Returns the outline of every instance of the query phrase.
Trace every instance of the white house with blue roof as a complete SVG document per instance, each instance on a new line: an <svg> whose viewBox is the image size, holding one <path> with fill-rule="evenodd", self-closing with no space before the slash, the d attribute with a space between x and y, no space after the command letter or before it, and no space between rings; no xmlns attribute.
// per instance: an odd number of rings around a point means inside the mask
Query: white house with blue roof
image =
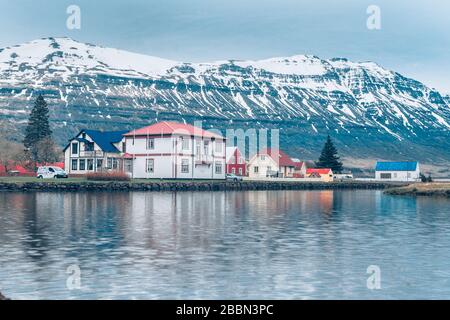
<svg viewBox="0 0 450 320"><path fill-rule="evenodd" d="M409 182L420 181L420 167L418 162L383 162L379 161L376 165L375 172L375 179L378 180L388 181Z"/></svg>
<svg viewBox="0 0 450 320"><path fill-rule="evenodd" d="M74 138L70 139L68 145L64 148L65 162L65 169L70 175L85 174L92 172L112 171L121 170L127 170L127 162L122 157L124 151L123 136L127 131L108 131L86 130L81 130ZM131 163L129 165L131 171Z"/></svg>

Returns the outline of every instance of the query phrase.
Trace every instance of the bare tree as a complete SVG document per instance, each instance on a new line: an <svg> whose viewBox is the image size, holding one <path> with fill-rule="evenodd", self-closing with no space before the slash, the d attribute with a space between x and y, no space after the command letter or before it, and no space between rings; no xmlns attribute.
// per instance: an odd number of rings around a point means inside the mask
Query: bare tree
<svg viewBox="0 0 450 320"><path fill-rule="evenodd" d="M24 154L24 149L21 144L9 141L4 137L0 137L0 165L3 166L6 172L10 171L12 167L23 161L21 160L25 157Z"/></svg>
<svg viewBox="0 0 450 320"><path fill-rule="evenodd" d="M51 137L46 137L37 142L36 146L37 154L37 159L43 164L56 162L61 160L62 151L58 148Z"/></svg>

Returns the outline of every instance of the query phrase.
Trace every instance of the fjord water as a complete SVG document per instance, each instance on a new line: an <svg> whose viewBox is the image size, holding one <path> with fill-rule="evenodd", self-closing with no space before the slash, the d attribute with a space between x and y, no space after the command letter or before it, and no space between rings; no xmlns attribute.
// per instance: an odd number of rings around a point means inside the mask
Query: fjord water
<svg viewBox="0 0 450 320"><path fill-rule="evenodd" d="M287 191L142 193L0 193L0 291L14 299L287 299L379 299L450 298L450 200L445 198L421 198L388 196L379 191ZM367 285L369 265L380 268L380 289L370 290ZM81 273L79 286L73 280L78 267Z"/></svg>

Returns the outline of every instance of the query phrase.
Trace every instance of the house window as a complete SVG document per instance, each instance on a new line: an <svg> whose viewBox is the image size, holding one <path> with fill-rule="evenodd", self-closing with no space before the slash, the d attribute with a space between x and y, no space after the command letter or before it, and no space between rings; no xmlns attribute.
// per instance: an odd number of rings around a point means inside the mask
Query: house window
<svg viewBox="0 0 450 320"><path fill-rule="evenodd" d="M126 159L125 162L125 171L128 172L132 172L132 160L128 159Z"/></svg>
<svg viewBox="0 0 450 320"><path fill-rule="evenodd" d="M381 179L391 179L391 173L381 173L380 176Z"/></svg>
<svg viewBox="0 0 450 320"><path fill-rule="evenodd" d="M260 158L262 161L265 161L266 158L265 155L261 155Z"/></svg>
<svg viewBox="0 0 450 320"><path fill-rule="evenodd" d="M97 159L97 170L101 170L103 165L103 159Z"/></svg>
<svg viewBox="0 0 450 320"><path fill-rule="evenodd" d="M271 166L267 166L267 172L271 172L272 171L272 167Z"/></svg>
<svg viewBox="0 0 450 320"><path fill-rule="evenodd" d="M87 162L87 170L92 171L94 170L94 163L93 159L88 159Z"/></svg>
<svg viewBox="0 0 450 320"><path fill-rule="evenodd" d="M397 173L394 173L394 178L397 178Z"/></svg>
<svg viewBox="0 0 450 320"><path fill-rule="evenodd" d="M78 169L78 160L76 159L72 159L71 169L74 171L77 171Z"/></svg>
<svg viewBox="0 0 450 320"><path fill-rule="evenodd" d="M116 158L112 158L112 168L113 170L117 170L118 168L118 160Z"/></svg>
<svg viewBox="0 0 450 320"><path fill-rule="evenodd" d="M221 153L223 149L223 146L222 141L216 141L215 146L215 150L217 153Z"/></svg>
<svg viewBox="0 0 450 320"><path fill-rule="evenodd" d="M196 142L196 156L197 160L200 160L201 158L201 141L199 140L197 141Z"/></svg>
<svg viewBox="0 0 450 320"><path fill-rule="evenodd" d="M239 175L243 175L243 170L244 169L240 168L239 168L238 172L239 170Z"/></svg>
<svg viewBox="0 0 450 320"><path fill-rule="evenodd" d="M182 159L181 168L181 173L189 173L189 159Z"/></svg>
<svg viewBox="0 0 450 320"><path fill-rule="evenodd" d="M73 155L77 155L78 153L78 143L72 143L72 153Z"/></svg>
<svg viewBox="0 0 450 320"><path fill-rule="evenodd" d="M238 161L239 164L243 164L243 158L240 157Z"/></svg>
<svg viewBox="0 0 450 320"><path fill-rule="evenodd" d="M189 150L190 148L190 140L188 139L183 139L182 142L182 150Z"/></svg>
<svg viewBox="0 0 450 320"><path fill-rule="evenodd" d="M236 169L234 168L232 168L232 173L235 174L236 173Z"/></svg>
<svg viewBox="0 0 450 320"><path fill-rule="evenodd" d="M215 173L218 174L222 174L222 163L220 162L216 162L215 165Z"/></svg>
<svg viewBox="0 0 450 320"><path fill-rule="evenodd" d="M86 160L84 159L80 159L79 162L79 170L83 171L86 170Z"/></svg>
<svg viewBox="0 0 450 320"><path fill-rule="evenodd" d="M125 153L126 153L126 142L123 142L122 145L122 152Z"/></svg>
<svg viewBox="0 0 450 320"><path fill-rule="evenodd" d="M409 171L407 174L407 178L411 178L411 173Z"/></svg>
<svg viewBox="0 0 450 320"><path fill-rule="evenodd" d="M204 155L209 155L209 141L204 141Z"/></svg>
<svg viewBox="0 0 450 320"><path fill-rule="evenodd" d="M112 158L107 158L107 168L110 169L112 168Z"/></svg>
<svg viewBox="0 0 450 320"><path fill-rule="evenodd" d="M146 162L146 172L149 173L154 173L154 159L147 159Z"/></svg>
<svg viewBox="0 0 450 320"><path fill-rule="evenodd" d="M94 151L94 143L90 142L86 142L88 143L85 143L85 151Z"/></svg>
<svg viewBox="0 0 450 320"><path fill-rule="evenodd" d="M258 173L259 172L259 168L260 167L256 166L254 168L254 173Z"/></svg>
<svg viewBox="0 0 450 320"><path fill-rule="evenodd" d="M154 138L147 138L147 150L154 150L155 146L155 143Z"/></svg>

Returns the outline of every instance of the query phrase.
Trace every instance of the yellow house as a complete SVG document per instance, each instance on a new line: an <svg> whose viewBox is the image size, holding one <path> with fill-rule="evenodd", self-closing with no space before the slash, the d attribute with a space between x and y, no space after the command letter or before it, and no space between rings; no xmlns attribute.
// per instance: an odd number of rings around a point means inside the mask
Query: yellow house
<svg viewBox="0 0 450 320"><path fill-rule="evenodd" d="M318 168L316 169L312 168L306 170L306 177L309 178L319 178L324 181L327 182L332 182L334 179L332 170L328 168Z"/></svg>

